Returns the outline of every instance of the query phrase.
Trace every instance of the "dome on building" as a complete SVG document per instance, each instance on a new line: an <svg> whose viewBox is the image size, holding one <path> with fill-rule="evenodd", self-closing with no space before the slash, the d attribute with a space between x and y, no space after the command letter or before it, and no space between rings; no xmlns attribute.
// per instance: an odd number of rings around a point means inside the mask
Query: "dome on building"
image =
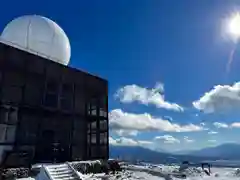
<svg viewBox="0 0 240 180"><path fill-rule="evenodd" d="M1 42L9 45L23 50L43 57L59 63L64 65L68 64L70 59L71 53L70 43L68 38L63 30L54 22L48 18L36 15L25 15L27 16L22 16L15 19L10 22L4 29L0 37Z"/></svg>

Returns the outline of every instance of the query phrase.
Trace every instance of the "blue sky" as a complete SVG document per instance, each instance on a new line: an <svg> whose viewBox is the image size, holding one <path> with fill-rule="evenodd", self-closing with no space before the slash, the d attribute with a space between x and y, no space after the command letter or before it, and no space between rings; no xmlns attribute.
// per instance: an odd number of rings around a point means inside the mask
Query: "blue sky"
<svg viewBox="0 0 240 180"><path fill-rule="evenodd" d="M16 17L27 14L38 14L48 17L56 22L64 29L70 40L72 51L70 66L85 70L109 80L109 104L111 135L110 142L116 145L139 145L156 149L178 150L200 148L228 142L238 142L240 122L239 115L240 100L238 96L240 89L239 85L232 85L240 80L240 61L240 50L238 44L226 39L222 32L222 23L224 19L240 8L240 2L232 0L183 0L179 1L175 0L124 0L62 1L15 1L15 3L4 1L4 8L0 12L0 30L10 21ZM237 47L231 67L230 73L226 73L226 66L230 52L235 46Z"/></svg>

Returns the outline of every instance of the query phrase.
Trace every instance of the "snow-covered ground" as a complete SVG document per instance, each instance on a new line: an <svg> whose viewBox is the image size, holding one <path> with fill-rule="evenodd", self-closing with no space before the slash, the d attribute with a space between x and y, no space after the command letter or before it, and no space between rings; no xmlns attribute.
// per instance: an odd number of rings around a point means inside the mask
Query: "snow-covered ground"
<svg viewBox="0 0 240 180"><path fill-rule="evenodd" d="M115 175L94 174L82 175L82 179L85 180L166 180L164 179L171 180L169 179L175 180L179 180L183 178L181 178L176 177L173 175L179 174L178 169L180 167L174 166L170 166L160 165L152 167L136 166L132 165L127 169L133 169L131 170L126 170ZM229 180L240 179L240 171L236 168L211 168L211 176L207 176L202 170L201 168L194 168L190 167L183 171L182 174L185 174L187 180L199 180L203 179L210 180ZM149 173L151 170L160 172L165 176L163 177L159 176L159 174L152 175L152 173ZM20 179L23 180L34 180L34 178L23 178L25 179ZM145 171L149 169L149 172Z"/></svg>

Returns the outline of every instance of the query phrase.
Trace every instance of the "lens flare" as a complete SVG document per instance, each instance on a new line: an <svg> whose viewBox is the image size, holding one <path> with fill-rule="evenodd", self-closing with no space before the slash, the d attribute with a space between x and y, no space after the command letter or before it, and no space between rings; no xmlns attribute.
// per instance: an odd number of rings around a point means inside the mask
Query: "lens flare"
<svg viewBox="0 0 240 180"><path fill-rule="evenodd" d="M234 14L228 19L227 24L227 29L228 35L232 38L234 42L234 46L230 53L226 67L226 73L229 73L231 68L231 65L234 59L234 55L237 47L238 42L239 44L240 36L240 13L238 12Z"/></svg>
<svg viewBox="0 0 240 180"><path fill-rule="evenodd" d="M237 13L232 17L230 18L228 28L229 29L229 33L234 36L238 39L239 39L240 35L240 14L238 13Z"/></svg>

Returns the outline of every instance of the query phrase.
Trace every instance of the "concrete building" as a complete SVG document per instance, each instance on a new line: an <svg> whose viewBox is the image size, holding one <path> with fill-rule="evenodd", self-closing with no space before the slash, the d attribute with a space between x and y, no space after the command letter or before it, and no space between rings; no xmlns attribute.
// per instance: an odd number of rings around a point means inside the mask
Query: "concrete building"
<svg viewBox="0 0 240 180"><path fill-rule="evenodd" d="M16 152L25 150L32 153L33 162L53 161L54 159L60 161L83 159L97 159L99 158L108 159L109 148L108 139L108 83L106 80L67 66L70 58L70 45L65 43L66 39L59 34L55 35L56 31L56 24L49 19L38 16L24 16L14 20L7 25L2 34L0 40L0 108L0 162L2 161L5 154L12 151ZM43 23L47 24L48 30L44 27ZM60 33L64 33L60 28ZM42 45L43 40L46 45ZM56 48L51 47L55 44Z"/></svg>

